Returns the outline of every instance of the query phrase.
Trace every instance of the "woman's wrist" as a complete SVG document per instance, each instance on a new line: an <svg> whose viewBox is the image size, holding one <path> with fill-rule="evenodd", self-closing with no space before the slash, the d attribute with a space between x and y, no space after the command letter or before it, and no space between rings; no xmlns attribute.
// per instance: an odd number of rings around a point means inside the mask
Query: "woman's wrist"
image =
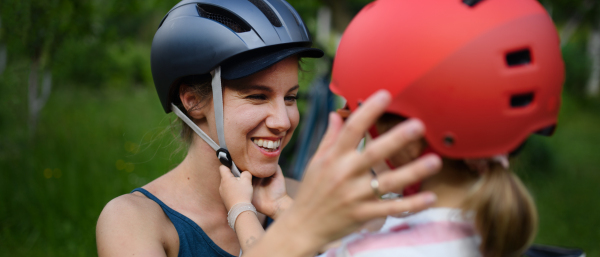
<svg viewBox="0 0 600 257"><path fill-rule="evenodd" d="M275 210L269 217L273 219L273 220L277 220L281 215L283 213L291 207L294 201L290 196L286 194L286 195L279 199L276 203L276 208Z"/></svg>

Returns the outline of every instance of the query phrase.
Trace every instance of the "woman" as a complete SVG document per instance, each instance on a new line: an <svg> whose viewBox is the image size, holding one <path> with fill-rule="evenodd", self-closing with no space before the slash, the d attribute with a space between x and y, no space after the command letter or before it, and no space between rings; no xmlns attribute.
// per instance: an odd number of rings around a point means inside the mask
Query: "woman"
<svg viewBox="0 0 600 257"><path fill-rule="evenodd" d="M240 170L246 170L256 178L269 178L270 183L261 183L254 188L256 208L266 215L277 218L277 210L268 207L282 205L287 198L282 174L277 164L281 150L289 141L300 117L295 102L298 89L298 59L302 57L321 57L323 52L309 47L311 43L307 30L297 13L284 0L265 1L259 0L197 1L185 0L176 5L164 18L154 38L152 49L152 70L156 88L165 112L173 111L184 123L181 135L190 142L187 156L181 164L161 177L127 195L119 196L107 204L99 218L97 226L97 241L99 256L232 256L240 254L240 245L233 230L227 224L227 213L218 191L220 176L218 170L220 164L228 165L236 176ZM422 208L427 203L414 204L415 209ZM411 138L418 138L421 133L411 133ZM396 208L410 209L406 203ZM360 223L353 218L349 223ZM418 124L416 130L422 131Z"/></svg>
<svg viewBox="0 0 600 257"><path fill-rule="evenodd" d="M331 90L347 99L348 110L361 112L363 99L378 90L386 89L393 94L393 101L385 107L385 113L368 132L377 142L378 136L408 117L421 119L427 128L424 141L414 141L385 160L390 167L395 167L426 153L436 152L444 158L441 172L410 188L435 192L439 197L433 208L405 218L389 218L380 233L356 235L345 239L342 247L327 252L325 256L478 256L494 257L521 256L535 236L537 221L536 209L531 197L518 178L509 169L508 155L515 152L532 133L550 135L556 126L564 77L564 66L555 27L545 9L535 0L437 1L380 0L365 7L355 18L345 32L336 56L333 70ZM288 218L283 217L270 228L276 232L278 227L304 219L302 215ZM248 256L269 256L261 240L248 254ZM304 226L303 235L322 235L319 227ZM323 245L312 241L303 246L314 251ZM288 256L310 256L300 251L289 251ZM269 230L262 238L274 238ZM301 190L296 197L301 198L306 192Z"/></svg>

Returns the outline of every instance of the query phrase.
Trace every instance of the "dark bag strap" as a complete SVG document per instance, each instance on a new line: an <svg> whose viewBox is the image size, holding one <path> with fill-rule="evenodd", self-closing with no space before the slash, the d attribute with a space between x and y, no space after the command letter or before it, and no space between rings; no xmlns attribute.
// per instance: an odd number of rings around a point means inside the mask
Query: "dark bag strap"
<svg viewBox="0 0 600 257"><path fill-rule="evenodd" d="M541 245L533 245L526 251L525 256L530 257L585 257L583 250L577 249L560 248L560 247Z"/></svg>

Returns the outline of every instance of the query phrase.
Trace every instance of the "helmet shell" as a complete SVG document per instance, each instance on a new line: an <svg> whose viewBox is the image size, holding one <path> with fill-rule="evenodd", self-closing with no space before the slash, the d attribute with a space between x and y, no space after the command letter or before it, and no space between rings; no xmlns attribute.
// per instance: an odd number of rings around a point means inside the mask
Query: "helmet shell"
<svg viewBox="0 0 600 257"><path fill-rule="evenodd" d="M169 95L171 87L175 85L180 78L191 75L208 73L225 61L239 54L253 50L274 47L280 49L288 45L292 47L304 46L309 47L312 43L307 29L299 15L286 1L278 0L184 0L172 8L163 19L153 39L151 53L151 65L154 83L162 105L166 113L171 112ZM246 30L236 31L226 24L232 21ZM208 16L201 13L210 13Z"/></svg>
<svg viewBox="0 0 600 257"><path fill-rule="evenodd" d="M393 101L386 111L400 116L418 118L425 123L427 141L434 151L444 156L454 158L467 158L486 157L510 152L519 146L532 133L556 124L564 75L564 67L559 46L559 39L553 23L543 7L536 0L484 0L472 7L459 1L431 0L410 1L406 0L379 0L365 7L349 25L340 42L333 68L331 90L345 98L351 110L355 110L361 102L377 90L386 89L393 95Z"/></svg>

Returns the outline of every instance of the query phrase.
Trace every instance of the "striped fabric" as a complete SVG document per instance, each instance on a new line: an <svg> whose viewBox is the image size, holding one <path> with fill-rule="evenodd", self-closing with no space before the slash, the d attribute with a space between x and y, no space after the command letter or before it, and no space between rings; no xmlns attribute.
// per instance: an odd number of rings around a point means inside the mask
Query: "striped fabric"
<svg viewBox="0 0 600 257"><path fill-rule="evenodd" d="M379 233L364 233L354 234L343 239L342 246L328 251L321 256L326 257L344 257L348 256L359 257L389 257L393 256L410 257L444 256L449 257L480 257L481 255L478 250L480 240L472 224L463 218L460 209L440 208L432 208L405 218L389 217Z"/></svg>

